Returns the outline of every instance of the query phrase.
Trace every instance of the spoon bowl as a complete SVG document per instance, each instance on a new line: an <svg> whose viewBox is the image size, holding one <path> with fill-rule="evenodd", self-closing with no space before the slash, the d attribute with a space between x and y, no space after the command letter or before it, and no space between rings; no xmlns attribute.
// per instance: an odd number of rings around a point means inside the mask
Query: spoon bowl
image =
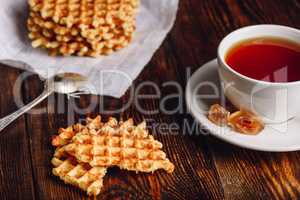
<svg viewBox="0 0 300 200"><path fill-rule="evenodd" d="M45 88L42 94L30 103L21 108L17 111L1 119L0 120L0 132L15 120L22 115L27 112L45 99L51 94L55 92L65 94L71 94L81 90L85 85L87 82L87 78L79 74L73 73L64 73L56 75L55 76L45 81Z"/></svg>
<svg viewBox="0 0 300 200"><path fill-rule="evenodd" d="M79 74L73 73L64 73L56 75L50 79L46 82L46 87L54 89L53 90L53 91L58 93L65 94L70 94L76 92L82 88L87 82L87 78Z"/></svg>

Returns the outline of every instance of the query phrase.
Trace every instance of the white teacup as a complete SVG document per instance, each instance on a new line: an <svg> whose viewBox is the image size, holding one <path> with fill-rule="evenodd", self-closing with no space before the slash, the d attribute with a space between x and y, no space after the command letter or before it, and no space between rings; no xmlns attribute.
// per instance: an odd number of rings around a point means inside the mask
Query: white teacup
<svg viewBox="0 0 300 200"><path fill-rule="evenodd" d="M288 27L276 25L258 25L242 28L237 30L225 37L219 46L218 52L219 74L226 97L239 109L246 109L251 111L262 117L263 120L267 123L283 123L295 117L300 111L300 81L285 83L274 83L257 80L247 77L235 71L226 63L225 58L229 50L237 43L248 39L260 37L277 37L300 43L300 30L295 29Z"/></svg>

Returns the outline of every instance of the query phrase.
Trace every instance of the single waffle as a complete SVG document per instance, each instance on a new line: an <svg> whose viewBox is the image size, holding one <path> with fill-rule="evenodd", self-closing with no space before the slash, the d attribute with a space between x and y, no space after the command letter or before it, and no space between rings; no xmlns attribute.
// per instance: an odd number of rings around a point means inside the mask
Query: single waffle
<svg viewBox="0 0 300 200"><path fill-rule="evenodd" d="M70 156L65 152L63 148L58 148L55 152L53 159L51 161L54 167L52 171L55 176L57 176L67 184L73 185L87 192L88 195L93 195L95 196L99 194L103 185L103 179L107 171L107 169L103 167L92 167L87 164L81 164L77 162L74 158Z"/></svg>
<svg viewBox="0 0 300 200"><path fill-rule="evenodd" d="M64 147L65 151L76 158L79 162L87 163L95 167L99 166L106 167L117 166L123 169L139 172L153 172L159 169L163 169L170 173L172 173L174 169L174 165L166 158L166 154L161 150L163 145L152 137L154 136L149 135L146 129L146 123L142 123L137 126L132 126L131 120L124 123L121 122L118 127L113 128L109 126L105 126L98 130L98 134L78 134L73 137L72 142Z"/></svg>
<svg viewBox="0 0 300 200"><path fill-rule="evenodd" d="M126 132L130 131L130 127L133 127L133 121L134 120L130 119L124 122L118 122L117 119L110 117L108 121L105 123L100 120L102 120L100 114L98 117L92 118L88 117L85 121L85 125L79 123L68 127L66 128L60 128L58 131L58 135L52 137L52 145L56 147L60 147L65 145L71 142L72 138L79 133L83 135L88 134L96 135L106 133L112 133L114 129L115 130L120 129L124 132Z"/></svg>
<svg viewBox="0 0 300 200"><path fill-rule="evenodd" d="M97 134L98 130L102 127L104 126L104 124L105 123L101 122L101 116L97 116L97 117L93 119L88 117L86 120L86 125L80 124L80 123L70 126L66 128L60 128L58 131L58 135L52 137L52 145L56 147L60 147L65 145L69 143L75 135L79 133L86 134ZM105 125L113 127L115 122L115 120L109 120Z"/></svg>
<svg viewBox="0 0 300 200"><path fill-rule="evenodd" d="M98 27L104 24L122 24L122 22L130 22L133 20L139 5L139 0L42 0L29 0L29 4L32 11L37 12L45 19L50 19L58 24L66 25L67 27L71 27L75 25L80 26L89 26Z"/></svg>

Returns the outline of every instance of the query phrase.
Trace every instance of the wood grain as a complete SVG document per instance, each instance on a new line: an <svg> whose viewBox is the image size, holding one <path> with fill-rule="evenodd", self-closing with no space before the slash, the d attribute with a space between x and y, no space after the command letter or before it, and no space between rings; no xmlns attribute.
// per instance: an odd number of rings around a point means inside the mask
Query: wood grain
<svg viewBox="0 0 300 200"><path fill-rule="evenodd" d="M298 157L300 153L288 153L284 154L264 153L255 152L238 148L218 141L214 138L210 138L208 144L210 150L224 191L224 195L225 199L299 199L299 188L298 181L300 177L297 173L294 157ZM295 2L289 1L284 3L279 1L274 1L274 4L269 1L233 1L229 0L220 2L220 6L211 7L209 10L204 8L202 9L208 12L204 14L210 19L209 23L205 23L206 18L197 18L201 9L195 5L188 6L191 19L181 22L179 18L177 22L182 24L175 27L172 33L171 41L177 43L181 48L173 48L177 56L181 58L182 53L189 54L184 56L181 62L188 60L193 60L192 55L198 54L200 59L211 44L215 50L221 39L229 32L241 26L245 26L260 23L272 23L286 25L299 28L299 14L296 14L299 7L292 6ZM194 43L197 48L190 48L189 44L182 40L185 38L181 29L182 25L188 26L188 21L198 20L205 24L207 32L214 29L221 35L214 34L210 34L210 41L201 40L197 42L198 34L189 35L188 38L195 38ZM178 76L181 76L186 70L180 67L178 71ZM218 20L215 20L216 15L219 15ZM220 24L225 24L222 30ZM280 13L289 13L289 15L279 14ZM216 53L209 53L209 55L216 55ZM203 3L203 7L208 6ZM224 9L221 13L219 9ZM193 67L193 63L189 65ZM216 13L212 16L211 13ZM194 25L190 24L191 28ZM210 60L205 58L205 61Z"/></svg>
<svg viewBox="0 0 300 200"><path fill-rule="evenodd" d="M185 124L194 125L194 119L186 112L184 100L184 90L188 77L203 64L216 57L216 49L222 38L235 29L252 24L271 23L291 26L296 28L300 28L300 0L295 0L181 0L178 15L175 26L161 47L134 83L135 88L147 81L155 83L162 95L158 98L142 99L122 109L130 100L131 94L129 90L121 99L99 96L87 95L77 99L67 99L65 95L54 94L36 108L44 108L46 112L39 114L26 114L0 134L0 199L89 199L84 192L67 185L52 175L50 160L54 150L50 144L50 137L56 133L59 127L65 127L88 116L94 117L100 113L106 120L110 115L125 119L132 117L138 123L145 119L148 121L152 134L164 144L164 149L170 159L176 166L175 172L171 175L161 171L150 174L127 172L114 168L110 169L104 180L103 192L96 199L249 199L300 199L300 153L263 153L243 149L229 145L209 136L204 136L195 131L190 135L185 128ZM0 85L2 93L0 97L0 115L4 116L16 109L13 98L12 89L20 71L2 66L0 76ZM43 89L43 84L36 75L26 79L22 92L24 101L29 102L40 94ZM173 98L163 102L168 110L179 108L176 112L170 113L161 112L160 105L167 95L178 92L178 88L167 85L172 81L180 84L182 92L181 98ZM155 94L155 89L149 85L141 88L140 94ZM179 125L173 130L165 129L158 131L156 124ZM85 109L84 113L78 113L78 109ZM141 106L144 112L137 108L137 104ZM91 102L97 106L91 108ZM116 110L120 112L108 113Z"/></svg>
<svg viewBox="0 0 300 200"><path fill-rule="evenodd" d="M29 149L30 143L26 129L25 117L23 116L17 120L14 124L10 125L5 131L1 132L0 147L0 199L21 199L25 196L29 199L35 199L35 193L33 181L33 175L32 171L33 167L31 161L31 155ZM16 106L14 102L14 98L13 91L16 80L20 74L20 71L2 65L0 68L1 73L0 84L1 88L0 103L0 114L1 118L16 110ZM21 91L20 91L15 95L21 95Z"/></svg>

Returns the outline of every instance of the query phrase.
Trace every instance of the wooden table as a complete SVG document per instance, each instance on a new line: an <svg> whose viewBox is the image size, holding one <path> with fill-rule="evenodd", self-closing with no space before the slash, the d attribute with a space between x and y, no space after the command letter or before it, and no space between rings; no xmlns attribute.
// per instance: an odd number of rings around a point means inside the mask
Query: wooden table
<svg viewBox="0 0 300 200"><path fill-rule="evenodd" d="M152 119L150 125L155 123L168 124L178 124L181 128L171 130L162 130L154 136L162 142L170 160L174 162L176 166L175 174L169 175L162 171L151 174L138 174L119 170L115 168L110 170L104 181L105 186L101 195L97 199L300 199L300 153L265 153L252 151L235 147L208 136L184 134L183 126L186 121L191 124L195 121L186 113L185 104L176 98L170 99L166 102L168 109L173 109L179 106L180 110L175 113L150 113L158 108L163 98L177 91L175 87L165 86L167 82L174 81L180 84L183 91L187 81L186 73L188 68L193 72L206 62L216 57L216 49L221 39L230 32L242 26L263 23L269 23L280 24L300 28L300 0L181 0L176 25L154 57L134 83L136 87L145 81L150 81L155 83L159 86L162 97L146 99L137 101L147 112L141 114L134 103L113 116L125 118L133 117L136 122L140 122L144 119ZM63 183L51 174L51 167L50 160L54 150L49 142L52 135L61 127L65 127L72 121L81 119L87 116L94 116L105 111L121 108L129 101L129 92L121 99L93 96L83 96L80 100L68 99L63 95L54 95L37 107L47 109L45 114L24 115L0 134L0 199L87 199L85 193ZM15 81L24 72L1 65L0 82L1 91L0 100L0 114L4 116L17 109L13 95L13 89ZM37 96L43 89L42 83L37 76L32 76L24 82L21 92L26 103ZM91 101L99 103L96 108L88 108L85 113L80 114L74 113L74 107L87 108ZM155 94L155 89L149 85L141 88L140 94ZM102 115L107 118L109 114Z"/></svg>

